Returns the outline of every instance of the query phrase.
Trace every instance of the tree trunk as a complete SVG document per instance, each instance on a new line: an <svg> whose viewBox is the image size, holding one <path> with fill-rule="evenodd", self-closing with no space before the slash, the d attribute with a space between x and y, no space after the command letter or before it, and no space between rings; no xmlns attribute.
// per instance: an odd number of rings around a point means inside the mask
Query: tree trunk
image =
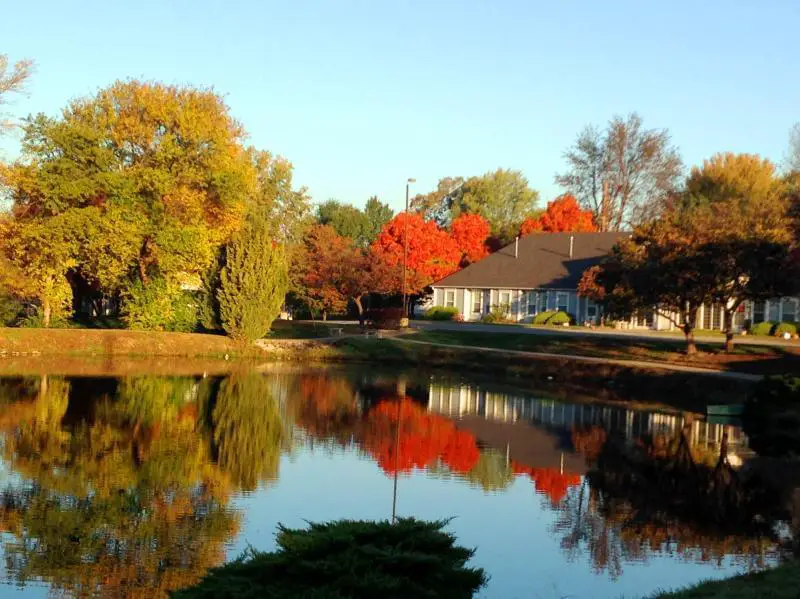
<svg viewBox="0 0 800 599"><path fill-rule="evenodd" d="M358 316L359 326L364 326L364 309L362 303L362 296L357 296L353 298L353 299L358 311Z"/></svg>
<svg viewBox="0 0 800 599"><path fill-rule="evenodd" d="M689 356L693 356L697 353L697 349L695 340L694 327L690 324L684 324L682 328L686 339L686 354Z"/></svg>
<svg viewBox="0 0 800 599"><path fill-rule="evenodd" d="M733 319L734 312L738 306L736 306L731 309L725 309L723 318L724 322L725 344L725 352L730 353L734 351L734 346Z"/></svg>
<svg viewBox="0 0 800 599"><path fill-rule="evenodd" d="M44 298L42 301L42 306L43 324L45 328L49 328L51 323L52 310L51 305L49 298Z"/></svg>

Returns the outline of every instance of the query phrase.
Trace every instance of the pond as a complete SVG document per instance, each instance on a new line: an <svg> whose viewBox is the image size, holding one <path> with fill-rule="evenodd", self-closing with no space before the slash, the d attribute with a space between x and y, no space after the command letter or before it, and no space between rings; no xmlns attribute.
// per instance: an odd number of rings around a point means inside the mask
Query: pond
<svg viewBox="0 0 800 599"><path fill-rule="evenodd" d="M681 445L694 463L714 465L724 438L732 464L749 458L746 439L738 427L667 409L633 409L561 395L536 394L445 373L435 375L308 367L216 376L26 377L0 379L0 432L2 444L0 523L4 596L164 597L168 590L192 584L209 568L241 554L248 546L271 551L277 525L304 526L304 522L337 519L391 519L392 515L451 520L448 526L462 544L477 549L473 561L492 576L482 598L570 597L639 597L700 581L777 565L789 544L785 523L717 514L665 494L664 479L677 494L687 493L673 473L661 477ZM633 461L616 463L608 450L611 441L631 451ZM731 509L725 499L718 509Z"/></svg>

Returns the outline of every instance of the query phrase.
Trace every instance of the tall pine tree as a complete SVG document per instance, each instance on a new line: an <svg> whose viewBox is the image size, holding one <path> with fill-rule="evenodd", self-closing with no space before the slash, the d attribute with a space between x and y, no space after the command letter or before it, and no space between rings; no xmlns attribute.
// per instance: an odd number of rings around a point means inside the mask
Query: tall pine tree
<svg viewBox="0 0 800 599"><path fill-rule="evenodd" d="M225 265L220 274L220 285L217 296L219 301L220 317L224 329L232 338L244 341L253 341L262 337L269 331L271 324L278 315L288 287L288 275L285 255L283 247L275 243L266 222L260 219L247 225L227 248Z"/></svg>

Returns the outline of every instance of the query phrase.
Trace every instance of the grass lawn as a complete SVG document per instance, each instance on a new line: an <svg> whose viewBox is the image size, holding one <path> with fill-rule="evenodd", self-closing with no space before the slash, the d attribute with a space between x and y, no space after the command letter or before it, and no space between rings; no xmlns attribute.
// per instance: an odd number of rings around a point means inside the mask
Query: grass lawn
<svg viewBox="0 0 800 599"><path fill-rule="evenodd" d="M656 595L653 599L773 599L795 599L800 596L800 566L796 563L789 563L772 570L755 574L749 574L725 580L702 583L684 590Z"/></svg>
<svg viewBox="0 0 800 599"><path fill-rule="evenodd" d="M462 331L443 331L425 331L414 334L410 339L443 344L561 354L569 354L605 358L681 363L694 366L759 374L800 373L800 349L796 347L755 345L738 342L733 354L724 353L722 345L698 343L699 354L690 360L683 352L683 345L670 340L595 336L540 335Z"/></svg>
<svg viewBox="0 0 800 599"><path fill-rule="evenodd" d="M323 321L314 322L302 321L293 321L277 320L272 324L272 329L267 338L270 339L308 339L321 338L333 336L332 329L342 329L342 334L355 334L361 332L360 328L354 324L348 324L344 325L328 323Z"/></svg>

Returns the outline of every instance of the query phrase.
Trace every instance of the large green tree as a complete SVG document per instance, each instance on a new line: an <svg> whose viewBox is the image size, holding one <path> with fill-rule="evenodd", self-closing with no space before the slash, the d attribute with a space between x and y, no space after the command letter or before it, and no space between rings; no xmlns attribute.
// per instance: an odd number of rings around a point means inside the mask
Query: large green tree
<svg viewBox="0 0 800 599"><path fill-rule="evenodd" d="M538 200L538 192L530 188L527 180L519 170L498 169L482 176L470 178L464 186L463 194L452 207L452 218L464 213L479 214L489 222L493 236L506 243L512 241L517 234L523 221L535 213Z"/></svg>
<svg viewBox="0 0 800 599"><path fill-rule="evenodd" d="M54 219L66 219L75 224L71 275L106 293L117 293L134 280L146 286L152 278L170 278L201 273L211 262L216 249L240 229L249 197L255 196L257 173L247 151L243 147L244 132L218 95L207 90L137 81L117 82L93 96L72 101L56 119L39 114L25 121L21 159L0 169L0 179L12 204L11 213L19 225L34 223L45 228L61 226Z"/></svg>
<svg viewBox="0 0 800 599"><path fill-rule="evenodd" d="M222 326L231 337L244 341L253 341L264 336L279 313L288 289L288 277L286 257L283 246L274 241L269 223L263 220L256 220L247 225L225 250L225 264L220 273L220 284L217 293Z"/></svg>
<svg viewBox="0 0 800 599"><path fill-rule="evenodd" d="M389 205L381 202L377 196L371 196L367 201L363 211L367 220L365 246L371 244L377 237L383 228L385 224L391 220L394 214Z"/></svg>
<svg viewBox="0 0 800 599"><path fill-rule="evenodd" d="M320 225L329 225L338 235L348 238L362 247L367 243L369 224L367 217L364 212L354 206L331 199L319 205L317 209L317 219Z"/></svg>

